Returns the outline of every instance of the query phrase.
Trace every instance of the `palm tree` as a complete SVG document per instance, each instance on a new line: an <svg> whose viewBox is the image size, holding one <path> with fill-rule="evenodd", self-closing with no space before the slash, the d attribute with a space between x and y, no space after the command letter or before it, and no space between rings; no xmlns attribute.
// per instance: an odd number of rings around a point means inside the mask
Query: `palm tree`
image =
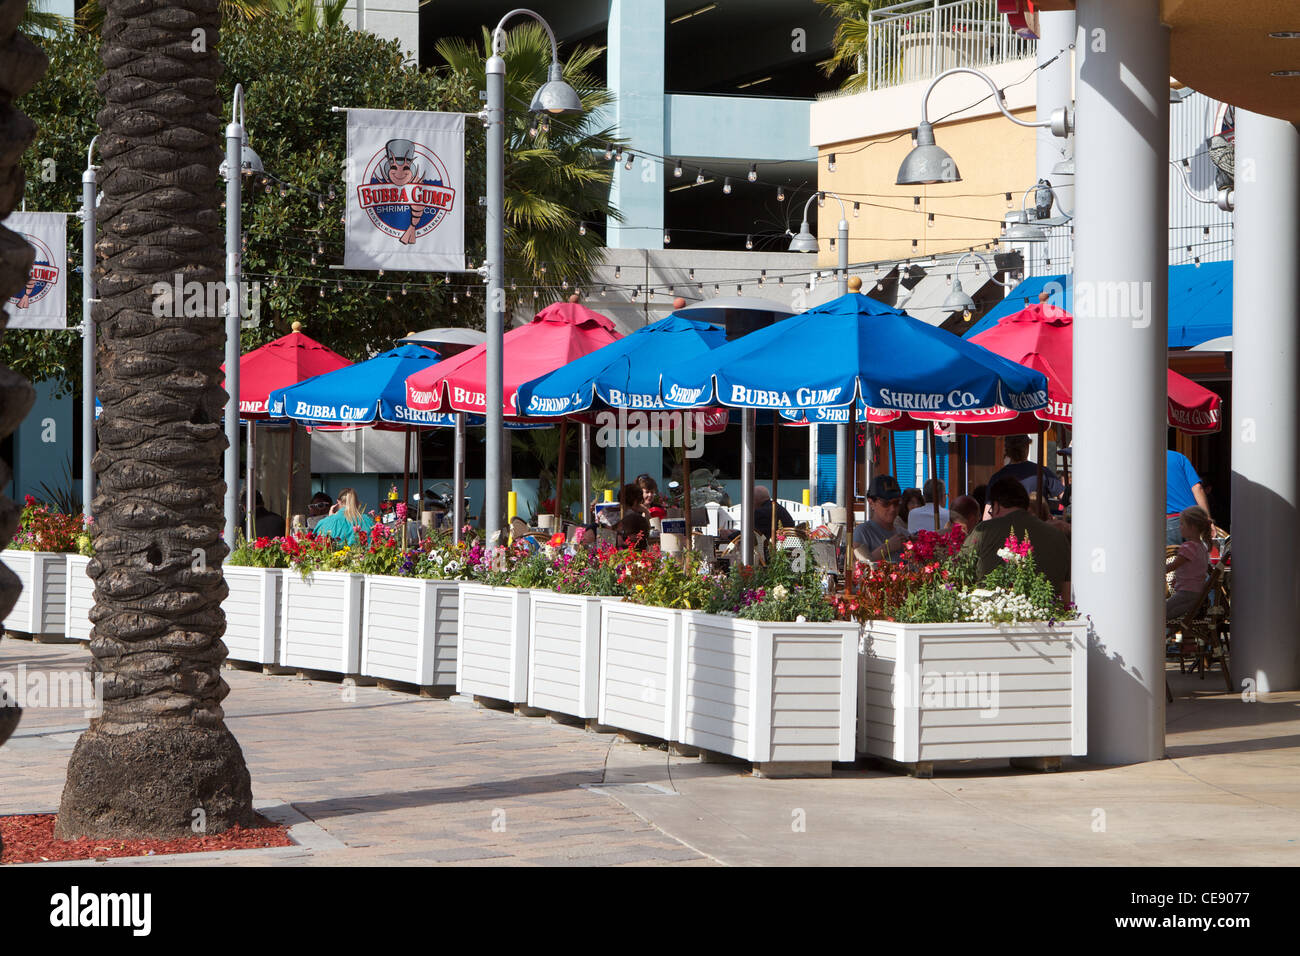
<svg viewBox="0 0 1300 956"><path fill-rule="evenodd" d="M103 28L99 151L103 194L95 265L100 299L95 307L103 414L98 427L95 557L87 571L95 582L91 669L103 675L103 710L78 741L70 760L57 825L59 837L170 837L254 824L249 774L239 745L224 723L221 702L229 691L219 671L225 657L222 561L229 549L220 536L223 523L223 320L220 314L179 318L155 315L153 285L177 280L221 283L224 263L218 175L222 106L215 93L221 65L217 50L219 0L107 0Z"/></svg>
<svg viewBox="0 0 1300 956"><path fill-rule="evenodd" d="M341 23L348 0L269 0L269 5L277 13L291 18L298 32L310 33L335 27Z"/></svg>
<svg viewBox="0 0 1300 956"><path fill-rule="evenodd" d="M602 256L603 242L593 229L580 234L580 224L621 218L608 197L612 170L603 157L607 144L619 142L612 128L596 128L592 114L612 101L612 94L587 70L600 54L595 47L574 49L563 66L563 76L579 93L585 113L576 119L553 117L549 132L529 133L536 128L527 108L536 89L547 80L551 51L549 36L539 24L529 22L510 29L505 55L506 144L505 199L507 278L521 284L546 286L553 299L561 293L564 280L576 286L586 284ZM454 79L459 80L477 103L477 91L486 88L485 67L491 48L490 31L484 29L482 49L458 38L440 40L436 48ZM557 275L557 264L562 262L565 275Z"/></svg>
<svg viewBox="0 0 1300 956"><path fill-rule="evenodd" d="M30 89L44 73L48 64L45 54L26 37L21 18L25 23L26 0L0 0L0 79L0 103L11 104ZM36 125L22 113L10 108L0 114L0 199L0 221L7 217L19 202L25 184L21 157L36 135ZM34 259L33 250L19 235L0 225L0 301L6 300L26 283ZM25 380L0 364L0 438L10 435L30 410L35 394ZM0 564L0 620L9 613L21 593L21 585L15 573ZM20 721L21 711L0 689L0 747L4 744ZM0 491L0 550L9 543L17 523L17 506ZM10 474L9 464L0 460L0 475L7 481ZM7 321L7 312L0 309L0 330Z"/></svg>
<svg viewBox="0 0 1300 956"><path fill-rule="evenodd" d="M219 5L222 22L232 19L249 20L275 13L278 8L278 0L220 0ZM76 14L77 28L96 33L100 32L105 19L105 8L103 0L87 0Z"/></svg>
<svg viewBox="0 0 1300 956"><path fill-rule="evenodd" d="M848 67L853 73L841 84L845 91L858 91L868 89L871 81L867 68L870 37L869 15L872 11L895 4L899 0L815 0L839 21L833 40L833 56L823 64L825 75L830 76L843 67ZM896 55L896 50L878 50L878 56L886 58ZM884 68L885 63L876 63L877 73ZM952 3L958 0L941 0L942 3Z"/></svg>

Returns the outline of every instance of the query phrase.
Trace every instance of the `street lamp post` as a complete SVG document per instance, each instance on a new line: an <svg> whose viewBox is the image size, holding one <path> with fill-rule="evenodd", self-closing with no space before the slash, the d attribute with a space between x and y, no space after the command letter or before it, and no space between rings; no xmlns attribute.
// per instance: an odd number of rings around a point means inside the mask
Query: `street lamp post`
<svg viewBox="0 0 1300 956"><path fill-rule="evenodd" d="M546 30L551 42L551 62L548 81L539 88L530 105L530 111L562 115L580 114L583 110L578 93L562 79L555 33L538 13L519 7L502 17L492 34L492 54L486 63L486 145L487 149L486 262L488 293L486 299L486 474L483 523L487 541L493 544L500 530L502 504L501 479L503 432L503 342L505 307L504 214L505 62L503 56L506 41L505 24L517 15L529 15Z"/></svg>
<svg viewBox="0 0 1300 956"><path fill-rule="evenodd" d="M93 153L97 137L92 138L87 151L87 165L83 173L82 238L83 319L82 365L83 383L82 408L82 451L83 515L88 519L93 517L92 500L94 489L94 478L92 462L95 450L95 361L96 335L92 311L95 293L94 283L97 185L97 168L93 163Z"/></svg>
<svg viewBox="0 0 1300 956"><path fill-rule="evenodd" d="M849 227L844 201L834 193L820 192L810 196L804 208L800 232L792 238L789 251L815 253L819 251L818 239L809 231L808 212L812 201L820 196L828 196L837 200L841 209L841 219L838 225L838 244L837 291L839 295L847 294L849 258L848 248L849 238ZM837 474L845 474L845 464L851 451L851 439L849 425L837 425L836 430L836 446ZM843 507L849 506L851 496L842 482L837 482L836 505Z"/></svg>
<svg viewBox="0 0 1300 956"><path fill-rule="evenodd" d="M241 84L236 84L233 95L231 121L226 128L226 158L220 169L226 180L225 290L225 358L227 399L224 421L228 445L225 451L223 472L226 484L224 503L224 539L230 548L234 549L238 526L240 459L239 425L241 300L242 174L263 171L261 160L249 146L244 118L244 93Z"/></svg>

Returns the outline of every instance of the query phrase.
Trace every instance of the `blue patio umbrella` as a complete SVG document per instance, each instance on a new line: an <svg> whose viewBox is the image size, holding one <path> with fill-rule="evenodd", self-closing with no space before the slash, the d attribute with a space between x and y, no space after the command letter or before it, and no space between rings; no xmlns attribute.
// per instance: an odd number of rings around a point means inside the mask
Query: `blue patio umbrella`
<svg viewBox="0 0 1300 956"><path fill-rule="evenodd" d="M598 408L654 411L666 409L659 395L659 378L662 369L683 359L708 353L726 342L726 330L709 322L672 314L583 356L543 376L521 385L517 391L519 404L525 414L539 416L563 416ZM622 469L622 450L620 446L620 473Z"/></svg>
<svg viewBox="0 0 1300 956"><path fill-rule="evenodd" d="M846 407L858 399L872 408L900 412L949 412L1002 405L1021 410L1034 410L1047 405L1047 385L1045 376L859 293L851 293L733 341L709 353L663 369L660 391L666 406L682 408L719 404L742 408L813 409Z"/></svg>
<svg viewBox="0 0 1300 956"><path fill-rule="evenodd" d="M817 410L848 407L853 422L860 402L872 408L906 413L957 411L1003 405L1027 411L1047 406L1046 377L855 291L662 371L660 393L669 408L720 404L732 407ZM846 574L852 575L852 508L849 500ZM855 277L849 287L861 288L861 281Z"/></svg>

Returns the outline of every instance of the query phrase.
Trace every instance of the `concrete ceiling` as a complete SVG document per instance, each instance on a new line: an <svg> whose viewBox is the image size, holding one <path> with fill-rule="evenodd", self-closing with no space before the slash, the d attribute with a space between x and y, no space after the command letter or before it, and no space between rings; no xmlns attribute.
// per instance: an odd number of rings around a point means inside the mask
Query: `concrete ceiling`
<svg viewBox="0 0 1300 956"><path fill-rule="evenodd" d="M1270 37L1270 33L1288 31L1300 33L1300 3L1295 0L1161 0L1161 18L1171 29L1171 74L1178 80L1211 97L1259 113L1300 123L1300 76L1273 76L1274 71L1300 71L1300 38L1286 39ZM1075 0L1040 0L1035 5L1042 10L1072 9Z"/></svg>

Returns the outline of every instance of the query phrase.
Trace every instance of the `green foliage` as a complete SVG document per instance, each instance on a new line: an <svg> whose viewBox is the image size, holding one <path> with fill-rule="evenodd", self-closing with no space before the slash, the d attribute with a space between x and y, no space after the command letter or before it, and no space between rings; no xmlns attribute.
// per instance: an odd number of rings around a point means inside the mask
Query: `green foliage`
<svg viewBox="0 0 1300 956"><path fill-rule="evenodd" d="M716 587L714 581L702 571L702 559L698 553L693 551L675 555L666 555L659 559L657 565L642 589L628 590L627 600L635 603L659 607L704 610L710 607Z"/></svg>
<svg viewBox="0 0 1300 956"><path fill-rule="evenodd" d="M237 535L236 546L224 561L224 565L266 568L289 568L289 559L281 544L279 539L259 539L254 542L249 541L241 534Z"/></svg>
<svg viewBox="0 0 1300 956"><path fill-rule="evenodd" d="M444 43L452 67L424 73L406 64L399 43L328 22L304 33L298 20L271 12L272 0L227 3L219 44L224 70L218 89L222 104L218 131L223 135L235 83L243 83L250 143L275 181L245 182L243 220L247 243L242 264L247 281L260 281L260 324L243 332L244 352L289 332L292 321L302 321L306 332L352 360L365 359L413 330L433 326L483 327L483 298L460 295L456 305L442 273L340 274L328 267L342 261L346 114L331 112L331 106L465 112L479 111L484 65L482 53L467 44ZM550 133L528 138L526 105L545 74L550 49L538 41L544 34L524 26L511 30L508 52L507 256L525 261L510 267L520 286L532 284L533 267L545 262L556 295L516 300L540 308L560 294L560 280L586 281L602 247L594 230L579 238L575 223L615 214L609 206L610 171L601 159L610 130L583 131L590 121L555 120ZM102 103L94 85L102 70L96 32L77 32L41 41L52 65L18 105L40 125L37 139L24 158L28 210L75 211L81 206L81 175ZM0 360L32 381L59 380L59 395L80 390L80 335L71 331L11 331L0 343ZM485 192L482 124L467 121L465 203L468 259L481 263L484 253L484 212L474 199ZM598 54L589 48L572 51L564 70L592 110L611 98L586 69ZM69 222L69 267L80 266L80 230ZM73 281L68 292L69 316L81 315L81 283ZM53 181L41 178L44 159L53 159Z"/></svg>

